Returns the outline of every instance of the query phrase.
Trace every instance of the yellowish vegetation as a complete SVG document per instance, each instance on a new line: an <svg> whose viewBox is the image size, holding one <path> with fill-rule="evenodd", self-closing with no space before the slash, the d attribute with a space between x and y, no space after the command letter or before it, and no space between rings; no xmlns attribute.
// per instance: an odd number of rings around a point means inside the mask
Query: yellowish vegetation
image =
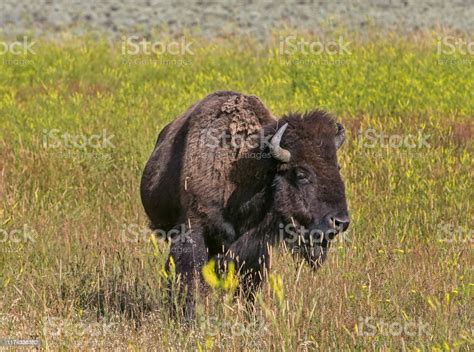
<svg viewBox="0 0 474 352"><path fill-rule="evenodd" d="M335 57L326 54L309 57L297 52L288 57L278 52L278 40L265 46L251 40L195 41L193 56L184 57L185 65L172 56L138 56L144 63L133 63L105 41L78 40L58 44L39 39L28 65L13 65L11 54L0 55L0 338L38 338L46 350L94 349L236 351L376 350L467 351L473 346L472 206L473 194L472 131L474 108L474 57L457 53L443 56L436 53L436 39L441 33L425 36L351 39L350 53ZM173 274L173 263L164 270L169 245L151 236L138 193L141 173L160 130L195 101L220 88L258 95L275 115L318 107L331 111L346 127L346 141L339 155L352 221L348 232L336 238L326 263L316 272L295 261L285 250L276 250L268 282L261 289L252 307L240 298L224 301L221 294L209 294L198 304L195 320L186 324L170 317L166 306L168 281ZM203 269L207 282L220 293L235 290L235 268L229 267L226 277L214 277L212 261ZM99 146L80 142L98 134Z"/></svg>

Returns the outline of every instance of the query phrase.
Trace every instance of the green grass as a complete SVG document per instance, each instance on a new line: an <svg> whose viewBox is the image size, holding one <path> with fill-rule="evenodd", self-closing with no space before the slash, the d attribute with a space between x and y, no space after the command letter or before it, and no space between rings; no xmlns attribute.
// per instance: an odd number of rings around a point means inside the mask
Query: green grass
<svg viewBox="0 0 474 352"><path fill-rule="evenodd" d="M76 39L57 44L39 39L33 56L21 57L30 63L15 66L10 60L20 58L10 54L0 55L0 293L0 338L40 338L44 349L117 348L135 350L154 348L185 350L355 350L469 350L473 343L472 207L473 193L472 130L474 111L474 57L458 54L447 56L453 62L441 64L435 49L434 35L404 38L394 37L351 40L350 54L311 56L296 54L286 59L278 55L278 37L267 47L248 40L194 40L193 55L186 55L187 65L151 63L139 65L126 65L119 45L111 47L105 42ZM258 95L275 115L319 107L332 111L347 128L347 140L339 154L352 220L350 231L336 242L323 268L315 273L296 262L284 251L274 250L272 285L264 284L253 310L239 300L233 303L219 293L212 294L198 307L196 323L186 326L169 319L164 302L163 264L167 254L167 244L150 242L138 191L141 172L161 128L201 97L220 88ZM54 133L89 136L106 132L113 145L103 148L52 147L57 140L46 137L54 129ZM386 147L371 137L375 134L425 137L430 147ZM143 232L136 243L123 238L124 226L133 225ZM428 327L420 332L397 334L397 325ZM25 225L33 235L24 237ZM365 318L374 327L362 326ZM391 334L383 324L392 325Z"/></svg>

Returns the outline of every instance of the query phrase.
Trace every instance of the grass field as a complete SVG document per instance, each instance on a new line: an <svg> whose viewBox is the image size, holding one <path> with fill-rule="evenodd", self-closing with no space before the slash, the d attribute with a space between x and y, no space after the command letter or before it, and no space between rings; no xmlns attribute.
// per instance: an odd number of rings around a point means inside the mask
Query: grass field
<svg viewBox="0 0 474 352"><path fill-rule="evenodd" d="M441 351L473 349L473 186L474 56L460 52L437 54L437 33L410 37L350 38L349 53L307 55L301 50L282 52L282 37L276 37L266 46L248 39L207 41L188 37L193 51L184 55L125 55L121 44L88 38L64 39L60 44L37 39L32 53L0 56L0 338L39 339L43 348L53 350L87 349L172 350L273 350L277 351L334 350L404 350ZM166 243L151 240L138 192L141 173L161 128L198 99L220 88L258 95L275 115L319 107L332 112L346 126L347 136L339 157L352 219L350 230L336 241L325 265L316 273L294 261L285 251L274 250L272 284L263 285L253 310L239 300L233 303L225 293L215 292L198 306L196 322L185 326L169 318L164 302ZM319 38L305 37L309 41L325 41Z"/></svg>

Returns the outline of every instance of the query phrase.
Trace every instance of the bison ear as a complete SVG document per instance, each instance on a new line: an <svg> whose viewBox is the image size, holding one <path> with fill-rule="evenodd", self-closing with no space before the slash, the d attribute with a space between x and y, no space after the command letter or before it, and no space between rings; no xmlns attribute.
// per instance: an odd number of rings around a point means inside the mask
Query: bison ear
<svg viewBox="0 0 474 352"><path fill-rule="evenodd" d="M336 149L339 149L343 143L345 139L345 130L342 124L338 123L336 123L337 127L337 132L335 138L335 143Z"/></svg>

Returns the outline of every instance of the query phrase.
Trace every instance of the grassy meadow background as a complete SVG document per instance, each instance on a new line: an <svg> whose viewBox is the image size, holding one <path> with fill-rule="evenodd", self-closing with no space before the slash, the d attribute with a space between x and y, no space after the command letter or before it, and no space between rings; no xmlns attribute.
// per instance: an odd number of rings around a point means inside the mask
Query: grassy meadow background
<svg viewBox="0 0 474 352"><path fill-rule="evenodd" d="M457 51L448 55L438 55L435 44L441 33L427 33L408 37L347 37L350 53L310 55L298 51L288 56L280 53L281 37L276 36L264 45L247 38L208 41L192 37L192 55L123 55L120 42L111 43L95 38L67 38L55 42L33 37L35 54L0 56L0 338L38 338L43 350L83 349L237 351L375 350L466 351L473 348L473 177L474 57ZM166 243L151 240L139 195L139 179L160 130L197 100L214 91L223 89L257 95L278 116L289 111L302 111L318 107L332 112L346 127L346 141L339 154L352 220L349 231L335 242L325 265L315 273L294 260L283 250L274 250L272 283L263 285L254 309L217 291L200 303L195 322L185 325L169 318L164 303ZM73 139L105 134L111 140L97 148L65 143ZM328 40L301 35L308 41ZM67 132L67 141L58 138Z"/></svg>

